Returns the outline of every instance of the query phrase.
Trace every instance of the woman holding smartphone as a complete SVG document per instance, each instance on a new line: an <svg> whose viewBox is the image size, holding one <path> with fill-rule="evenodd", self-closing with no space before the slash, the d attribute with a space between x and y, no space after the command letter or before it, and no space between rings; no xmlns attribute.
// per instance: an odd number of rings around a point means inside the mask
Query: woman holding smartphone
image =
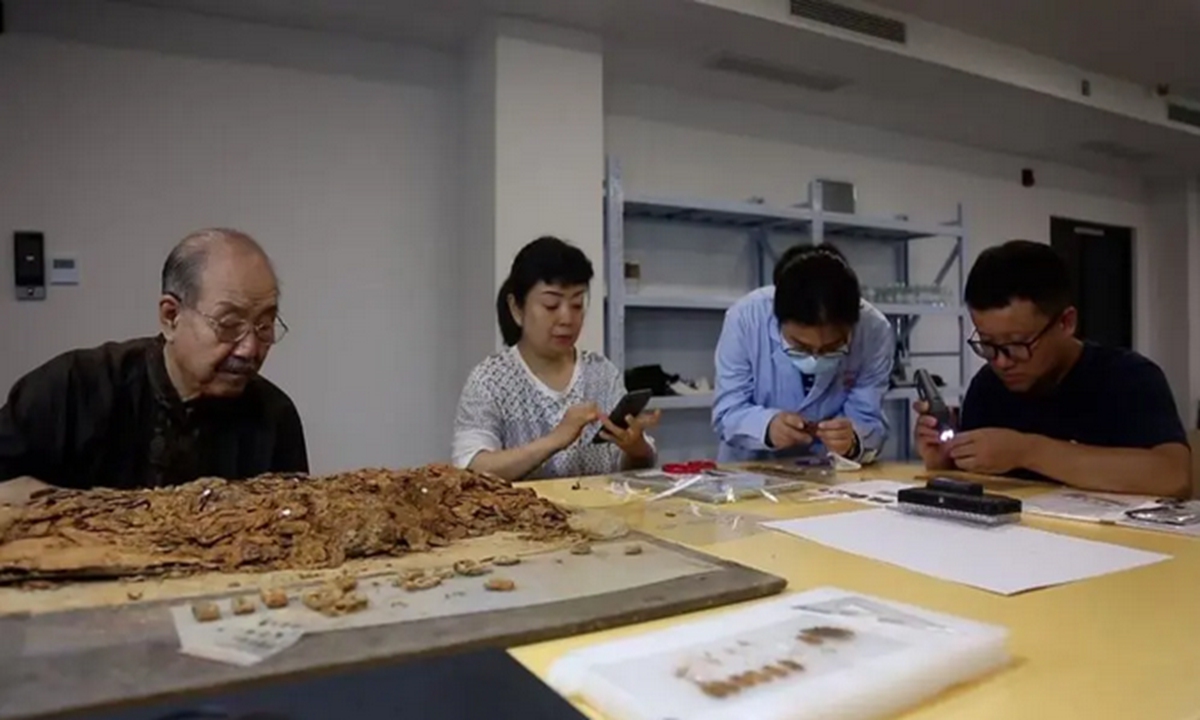
<svg viewBox="0 0 1200 720"><path fill-rule="evenodd" d="M658 423L658 413L616 420L604 414L616 407L625 394L622 372L605 357L576 348L586 312L592 265L581 250L559 239L546 236L529 243L517 255L497 297L497 317L507 350L488 357L471 372L460 398L455 422L452 455L455 466L493 473L510 480L596 475L654 465L656 454L652 439L644 431Z"/></svg>

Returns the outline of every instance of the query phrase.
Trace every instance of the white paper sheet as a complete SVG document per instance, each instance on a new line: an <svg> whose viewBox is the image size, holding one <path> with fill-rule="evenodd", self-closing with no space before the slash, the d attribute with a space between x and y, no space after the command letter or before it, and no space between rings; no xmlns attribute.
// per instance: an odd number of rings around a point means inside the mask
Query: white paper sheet
<svg viewBox="0 0 1200 720"><path fill-rule="evenodd" d="M1006 595L1089 578L1164 561L1169 556L1012 525L991 528L971 526L941 519L912 516L884 509L768 523L766 526L845 551L936 577Z"/></svg>
<svg viewBox="0 0 1200 720"><path fill-rule="evenodd" d="M195 622L189 606L176 606L171 609L173 620L180 639L180 649L182 653L211 660L243 666L254 665L294 645L304 635L304 628L299 624L282 621L264 613L251 616L235 616L211 627Z"/></svg>
<svg viewBox="0 0 1200 720"><path fill-rule="evenodd" d="M488 577L454 577L425 592L409 592L393 584L395 575L359 579L358 592L369 600L365 611L330 618L304 606L299 597L312 586L289 588L291 601L285 609L267 610L255 598L256 613L239 617L232 612L231 601L240 591L214 600L221 612L221 618L210 622L196 622L189 602L172 607L172 616L183 653L239 665L252 665L288 648L306 634L399 623L441 617L526 607L640 587L716 570L715 565L653 543L640 543L641 553L628 557L624 552L630 540L594 544L591 555L573 555L566 550L525 557L518 566L494 568L493 575L512 579L518 587L512 592L490 592L483 587Z"/></svg>

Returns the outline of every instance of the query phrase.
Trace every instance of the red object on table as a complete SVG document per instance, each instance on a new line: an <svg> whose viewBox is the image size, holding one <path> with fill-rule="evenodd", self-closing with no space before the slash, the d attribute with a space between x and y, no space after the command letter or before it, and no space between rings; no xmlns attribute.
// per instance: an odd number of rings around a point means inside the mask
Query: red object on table
<svg viewBox="0 0 1200 720"><path fill-rule="evenodd" d="M713 470L717 469L717 463L712 461L704 460L698 460L682 463L672 463L664 464L662 468L663 472L670 474L695 474L703 472L707 470Z"/></svg>

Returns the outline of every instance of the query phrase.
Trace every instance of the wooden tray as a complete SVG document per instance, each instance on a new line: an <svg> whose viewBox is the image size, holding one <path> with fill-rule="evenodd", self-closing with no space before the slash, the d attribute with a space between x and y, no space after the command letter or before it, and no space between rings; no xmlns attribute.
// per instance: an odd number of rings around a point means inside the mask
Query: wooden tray
<svg viewBox="0 0 1200 720"><path fill-rule="evenodd" d="M295 647L247 669L181 655L166 601L33 615L21 614L0 617L0 720L39 718L74 712L89 712L151 700L226 689L243 684L305 675L399 659L484 647L509 647L631 624L777 594L786 587L784 579L643 535L628 538L713 564L716 570L626 590L508 610L492 611L306 636Z"/></svg>

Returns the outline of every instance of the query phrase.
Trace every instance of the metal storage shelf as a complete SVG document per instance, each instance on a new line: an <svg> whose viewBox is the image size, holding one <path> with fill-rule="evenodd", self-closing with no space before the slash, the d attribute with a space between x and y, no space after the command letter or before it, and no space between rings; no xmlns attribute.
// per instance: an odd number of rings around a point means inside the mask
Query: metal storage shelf
<svg viewBox="0 0 1200 720"><path fill-rule="evenodd" d="M705 409L712 407L715 395L711 393L704 394L655 397L650 402L648 408L666 410ZM885 401L915 401L917 397L915 387L907 386L889 389L884 396ZM946 400L955 400L961 398L964 391L959 387L942 387L941 391Z"/></svg>
<svg viewBox="0 0 1200 720"><path fill-rule="evenodd" d="M625 305L629 308L662 309L683 309L724 311L733 305L739 298L719 295L677 295L655 294L634 294L626 293L625 298Z"/></svg>
<svg viewBox="0 0 1200 720"><path fill-rule="evenodd" d="M645 196L629 196L624 199L624 217L629 218L677 222L745 230L768 228L777 232L809 233L812 223L812 211L805 209L778 209L754 202L706 201L664 198Z"/></svg>
<svg viewBox="0 0 1200 720"><path fill-rule="evenodd" d="M625 304L626 308L702 310L724 311L733 305L740 297L717 295L695 295L656 293L633 293L625 292ZM872 303L879 311L888 316L916 316L929 315L958 316L964 312L961 307L926 304L902 304Z"/></svg>
<svg viewBox="0 0 1200 720"><path fill-rule="evenodd" d="M722 201L631 195L624 199L624 215L626 219L659 220L748 230L759 229L775 232L809 233L818 216L824 226L824 236L828 239L854 239L902 242L929 237L963 237L963 227L957 224L925 225L902 219L883 218L816 211L808 207L779 208L756 202Z"/></svg>
<svg viewBox="0 0 1200 720"><path fill-rule="evenodd" d="M667 289L630 293L625 290L625 222L677 223L745 232L757 257L757 285L769 283L768 261L776 259L769 237L782 233L802 235L815 244L830 241L868 241L889 243L896 256L900 283L908 283L908 243L925 238L948 238L954 243L933 283L941 286L956 269L957 293L963 288L966 232L961 205L956 218L946 223L917 223L904 218L884 218L825 211L819 185L810 185L808 203L778 208L759 201L724 201L623 194L618 162L608 159L605 188L605 251L607 291L605 324L607 356L619 367L625 368L625 314L631 310L725 311L739 298L681 289L674 293ZM967 381L966 312L961 306L872 303L895 324L902 359L939 356L958 359L959 386ZM908 342L913 328L926 316L939 316L956 319L958 327L957 351L910 353ZM712 407L712 394L655 398L650 406L666 410L700 409ZM903 386L887 392L885 401L915 400L915 389ZM949 399L962 394L953 383L942 391ZM898 434L904 455L908 455L906 432Z"/></svg>
<svg viewBox="0 0 1200 720"><path fill-rule="evenodd" d="M884 398L886 400L899 400L914 401L918 398L915 386L904 386L890 389L886 392ZM948 401L959 400L966 391L960 387L942 387L940 390L944 398Z"/></svg>
<svg viewBox="0 0 1200 720"><path fill-rule="evenodd" d="M824 235L826 240L845 239L904 242L931 237L964 237L964 228L959 224L950 224L930 226L913 223L906 220L880 218L825 212L822 216L824 224Z"/></svg>
<svg viewBox="0 0 1200 720"><path fill-rule="evenodd" d="M916 316L927 315L962 316L965 310L959 306L954 306L923 304L906 304L872 303L872 305L885 315L892 316Z"/></svg>
<svg viewBox="0 0 1200 720"><path fill-rule="evenodd" d="M672 410L693 409L704 409L713 407L714 396L711 392L693 395L665 396L652 398L648 407L652 409Z"/></svg>

